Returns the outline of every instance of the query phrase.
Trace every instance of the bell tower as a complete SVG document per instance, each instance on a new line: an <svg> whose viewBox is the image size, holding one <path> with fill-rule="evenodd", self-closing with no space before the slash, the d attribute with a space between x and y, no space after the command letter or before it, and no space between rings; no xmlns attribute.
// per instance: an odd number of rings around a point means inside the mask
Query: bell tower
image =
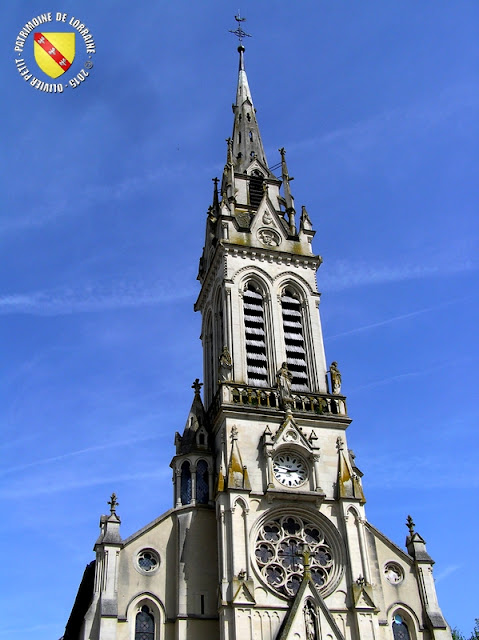
<svg viewBox="0 0 479 640"><path fill-rule="evenodd" d="M284 147L279 150L278 163L269 167L243 60L245 49L240 41L238 79L231 137L227 139L226 162L221 180L214 178L213 201L207 212L205 243L197 276L202 286L194 309L202 313L202 339L204 358L204 407L215 477L214 506L216 512L219 586L218 612L221 640L240 638L317 640L321 637L374 639L390 632L394 610L413 639L413 616L407 611L420 610L430 617L430 636L436 638L450 638L445 621L437 610L427 613L421 580L409 579L408 605L399 610L386 604L391 597L397 603L398 593L388 593L392 580L405 581L415 561L396 547L389 565L378 550L389 543L380 542L365 518L362 474L346 441L346 430L350 423L337 362L326 365L319 311L320 296L315 275L323 260L313 252L312 242L315 232L305 206L296 211Z"/></svg>
<svg viewBox="0 0 479 640"><path fill-rule="evenodd" d="M271 631L258 637L276 637L294 598L304 580L303 548L311 544L308 578L325 597L344 579L348 551L337 529L345 523L347 507L353 504L358 518L362 518L364 500L360 476L345 446L345 430L350 423L336 363L326 366L319 312L320 297L315 276L322 260L311 248L315 232L305 206L297 213L284 148L280 148L278 162L271 170L266 159L257 117L245 69L244 47L240 44L238 78L232 136L227 140L226 162L221 181L214 179L213 199L207 213L205 244L199 267L200 292L194 308L202 313L202 338L204 357L204 401L215 459L215 504L218 526L218 562L220 582L220 627L224 640L243 637L248 627L261 629L268 618ZM358 562L348 580L369 574L365 558ZM274 602L275 614L266 613Z"/></svg>

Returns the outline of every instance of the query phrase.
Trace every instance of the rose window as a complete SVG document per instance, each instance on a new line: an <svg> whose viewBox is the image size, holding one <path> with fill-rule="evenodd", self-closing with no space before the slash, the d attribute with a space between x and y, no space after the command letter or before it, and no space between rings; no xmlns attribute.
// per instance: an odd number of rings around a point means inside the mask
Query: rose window
<svg viewBox="0 0 479 640"><path fill-rule="evenodd" d="M255 548L255 557L256 563L262 577L271 588L285 596L292 597L298 592L304 574L303 557L304 544L308 546L310 553L310 566L312 580L322 592L337 572L331 547L320 527L299 516L284 515L266 522L260 527Z"/></svg>
<svg viewBox="0 0 479 640"><path fill-rule="evenodd" d="M157 553L151 549L144 549L138 554L137 559L137 567L142 573L146 573L150 574L155 572L158 568L160 563L160 559Z"/></svg>

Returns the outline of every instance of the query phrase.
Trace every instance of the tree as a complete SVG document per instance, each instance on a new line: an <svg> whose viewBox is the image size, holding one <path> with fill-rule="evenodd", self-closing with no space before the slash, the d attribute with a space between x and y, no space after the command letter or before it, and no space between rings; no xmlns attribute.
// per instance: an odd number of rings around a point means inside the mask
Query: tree
<svg viewBox="0 0 479 640"><path fill-rule="evenodd" d="M475 618L475 625L473 630L471 634L467 640L479 640L479 618ZM452 631L452 640L466 640L466 638L456 626Z"/></svg>

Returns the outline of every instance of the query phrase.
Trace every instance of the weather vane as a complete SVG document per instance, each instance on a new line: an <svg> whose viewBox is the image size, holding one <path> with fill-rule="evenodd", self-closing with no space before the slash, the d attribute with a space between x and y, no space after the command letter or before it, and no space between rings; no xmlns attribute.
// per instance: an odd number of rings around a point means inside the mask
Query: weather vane
<svg viewBox="0 0 479 640"><path fill-rule="evenodd" d="M238 15L235 16L235 20L237 21L238 25L236 30L229 30L230 33L232 33L238 37L240 45L241 47L243 38L247 37L251 37L251 34L246 33L243 29L240 23L245 22L246 18L242 18L239 11L238 10Z"/></svg>

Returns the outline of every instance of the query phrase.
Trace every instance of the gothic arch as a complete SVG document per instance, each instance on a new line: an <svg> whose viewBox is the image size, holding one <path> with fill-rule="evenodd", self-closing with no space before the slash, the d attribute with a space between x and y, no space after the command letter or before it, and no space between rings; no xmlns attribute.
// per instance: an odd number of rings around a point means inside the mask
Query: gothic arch
<svg viewBox="0 0 479 640"><path fill-rule="evenodd" d="M393 625L395 616L398 615L402 618L407 628L409 635L409 640L415 640L419 637L420 623L414 611L409 606L402 602L396 602L388 608L387 616L391 640L394 638L393 631Z"/></svg>
<svg viewBox="0 0 479 640"><path fill-rule="evenodd" d="M194 498L192 491L192 475L194 472L194 468L189 459L185 459L187 460L182 460L180 468L180 492L181 504L184 505L190 504Z"/></svg>
<svg viewBox="0 0 479 640"><path fill-rule="evenodd" d="M279 293L282 287L288 286L289 283L293 286L300 287L304 292L304 298L306 298L308 294L318 295L313 289L309 282L304 278L300 275L296 273L291 271L286 271L288 272L283 272L275 276L273 280L276 289Z"/></svg>
<svg viewBox="0 0 479 640"><path fill-rule="evenodd" d="M362 517L361 516L358 510L355 506L351 505L350 505L347 511L347 516L351 515L357 520L358 520Z"/></svg>
<svg viewBox="0 0 479 640"><path fill-rule="evenodd" d="M209 310L204 319L202 335L203 339L203 347L205 356L204 361L205 398L207 405L209 402L213 396L216 388L214 377L214 372L215 368L214 363L214 345L213 322L213 315L210 310Z"/></svg>
<svg viewBox="0 0 479 640"><path fill-rule="evenodd" d="M232 278L233 282L237 282L240 290L245 281L251 276L257 276L259 280L263 282L265 291L270 291L270 287L273 283L273 278L265 270L258 266L254 265L248 265L236 271Z"/></svg>
<svg viewBox="0 0 479 640"><path fill-rule="evenodd" d="M164 640L164 632L165 610L163 603L156 596L149 592L144 592L133 597L127 605L126 615L129 625L129 636L130 640L135 640L135 628L137 615L144 606L148 607L153 618L154 622L154 640Z"/></svg>
<svg viewBox="0 0 479 640"><path fill-rule="evenodd" d="M310 338L312 334L311 322L307 295L303 288L298 282L289 279L282 282L278 288L278 301L281 320L282 334L287 365L292 376L292 390L298 392L310 392L312 387L314 357L311 353L312 349Z"/></svg>
<svg viewBox="0 0 479 640"><path fill-rule="evenodd" d="M213 349L216 361L217 361L223 347L226 344L225 337L224 299L223 292L221 285L218 285L213 297L213 306L214 314L213 318L214 322L213 340L214 342Z"/></svg>
<svg viewBox="0 0 479 640"><path fill-rule="evenodd" d="M307 299L307 293L301 283L294 281L288 279L288 280L278 285L278 294L280 297L284 295L287 290L289 290L293 296L297 298L299 303L304 303Z"/></svg>
<svg viewBox="0 0 479 640"><path fill-rule="evenodd" d="M271 317L271 305L270 290L266 283L255 272L249 272L243 275L240 287L242 301L240 314L240 322L244 329L244 346L246 379L249 385L257 387L266 387L271 386L274 366L274 346L273 323Z"/></svg>
<svg viewBox="0 0 479 640"><path fill-rule="evenodd" d="M239 496L235 499L232 510L234 511L235 510L238 505L244 513L246 513L250 510L244 498L240 496Z"/></svg>
<svg viewBox="0 0 479 640"><path fill-rule="evenodd" d="M210 466L208 461L202 457L197 459L194 466L194 473L196 474L195 491L195 499L197 504L208 504L210 498L209 491L209 482Z"/></svg>

